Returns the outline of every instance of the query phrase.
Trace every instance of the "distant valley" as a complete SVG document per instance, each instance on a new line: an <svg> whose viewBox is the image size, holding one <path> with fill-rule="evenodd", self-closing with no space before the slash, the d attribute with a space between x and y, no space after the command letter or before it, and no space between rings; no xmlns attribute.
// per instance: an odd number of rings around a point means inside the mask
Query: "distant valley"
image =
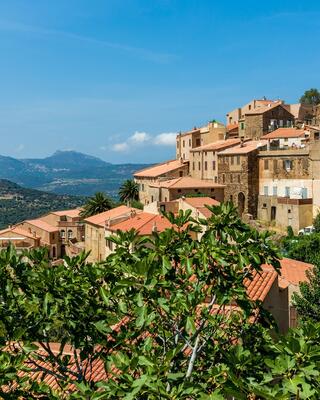
<svg viewBox="0 0 320 400"><path fill-rule="evenodd" d="M5 227L27 219L32 219L40 216L50 211L76 208L83 205L86 201L86 197L79 196L61 195L53 194L31 189L27 189L7 180L0 179L0 229Z"/></svg>
<svg viewBox="0 0 320 400"><path fill-rule="evenodd" d="M134 172L147 166L144 164L121 164L117 165L106 162L96 157L73 151L57 151L52 156L41 159L17 159L10 157L0 156L0 179L7 179L22 186L53 193L66 195L90 196L99 191L103 191L113 198L117 197L119 187L124 180L131 178Z"/></svg>

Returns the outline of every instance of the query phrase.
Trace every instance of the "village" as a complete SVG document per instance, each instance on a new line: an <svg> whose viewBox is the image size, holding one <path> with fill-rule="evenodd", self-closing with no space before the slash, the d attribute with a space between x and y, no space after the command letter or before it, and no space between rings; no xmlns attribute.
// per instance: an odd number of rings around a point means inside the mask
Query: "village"
<svg viewBox="0 0 320 400"><path fill-rule="evenodd" d="M53 211L37 219L23 221L0 231L0 248L6 248L10 242L20 252L34 248L47 247L54 266L66 255L72 258L85 250L89 262L102 262L115 251L116 246L109 236L134 229L140 236L151 236L172 227L164 212L176 213L189 210L195 220L208 219L213 214L206 206L215 206L225 202L233 203L244 222L253 223L261 229L273 229L284 234L289 225L296 235L311 225L320 208L320 107L303 104L287 104L283 101L262 99L253 101L226 114L226 125L212 120L207 125L177 134L176 143L176 159L167 161L136 172L134 178L139 190L139 200L144 209L136 208L127 203L86 218L81 218L81 209ZM299 283L307 281L307 272L313 265L284 257L281 261L281 277L266 265L263 274L257 275L248 288L249 296L254 300L260 300L265 308L272 313L283 333L297 324L296 310L292 305L292 293L299 291ZM194 235L200 240L203 232Z"/></svg>

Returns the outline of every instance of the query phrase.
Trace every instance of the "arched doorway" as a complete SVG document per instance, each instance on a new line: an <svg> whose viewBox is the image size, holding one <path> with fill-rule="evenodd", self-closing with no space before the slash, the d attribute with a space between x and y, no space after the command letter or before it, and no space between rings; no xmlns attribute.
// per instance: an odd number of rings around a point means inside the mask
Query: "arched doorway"
<svg viewBox="0 0 320 400"><path fill-rule="evenodd" d="M245 196L241 191L238 195L238 212L240 217L241 217L245 209Z"/></svg>

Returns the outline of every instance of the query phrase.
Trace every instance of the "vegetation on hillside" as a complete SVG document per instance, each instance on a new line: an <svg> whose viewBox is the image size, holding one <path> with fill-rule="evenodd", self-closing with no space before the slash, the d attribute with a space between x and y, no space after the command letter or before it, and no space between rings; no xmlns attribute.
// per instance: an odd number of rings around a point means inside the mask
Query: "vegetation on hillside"
<svg viewBox="0 0 320 400"><path fill-rule="evenodd" d="M311 88L311 89L305 91L303 95L301 97L299 101L302 103L314 105L320 104L320 94L319 90L315 88Z"/></svg>
<svg viewBox="0 0 320 400"><path fill-rule="evenodd" d="M228 204L210 208L214 214L200 225L191 218L190 212L166 215L176 227L160 233L154 232L152 238L138 237L135 231L121 232L111 239L116 245L116 251L100 264L87 264L85 255L65 259L65 264L53 267L49 264L45 250L34 250L19 257L11 247L0 254L0 282L1 290L0 313L2 344L15 342L16 351L12 353L3 347L0 356L1 365L0 386L6 385L5 397L13 399L22 396L35 399L42 392L42 399L108 399L177 400L183 399L222 400L231 396L237 399L318 399L320 395L319 371L320 367L320 327L309 323L283 337L270 336L269 330L274 324L270 318L262 312L260 304L248 298L244 281L261 271L261 264L268 263L279 269L278 252L267 232L260 233L241 222L234 207ZM18 372L26 366L25 359L31 360L27 367L43 372L39 376L40 382L35 383ZM89 372L99 360L108 377L102 380ZM59 384L57 392L53 392L43 381L48 375ZM52 353L49 346L51 342L61 342L61 352ZM68 343L76 350L65 357L63 350ZM193 239L194 232L206 229L200 241ZM73 395L68 388L71 381L75 384Z"/></svg>
<svg viewBox="0 0 320 400"><path fill-rule="evenodd" d="M26 219L36 218L51 211L75 208L83 205L86 200L86 197L63 195L57 195L36 190L23 188L7 180L0 180L0 229L13 224L20 222Z"/></svg>

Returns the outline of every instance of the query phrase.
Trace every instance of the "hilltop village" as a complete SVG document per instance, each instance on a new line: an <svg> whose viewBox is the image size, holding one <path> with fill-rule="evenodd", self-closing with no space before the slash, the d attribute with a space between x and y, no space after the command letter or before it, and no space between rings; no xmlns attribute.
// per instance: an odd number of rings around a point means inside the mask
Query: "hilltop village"
<svg viewBox="0 0 320 400"><path fill-rule="evenodd" d="M223 124L213 120L206 125L178 134L176 140L176 158L135 172L134 179L139 189L139 199L144 209L135 208L129 205L122 205L86 218L81 218L81 209L51 212L37 219L27 220L0 231L0 248L5 248L11 242L18 251L47 246L53 264L59 264L64 255L71 257L86 251L90 262L99 262L115 251L115 244L109 237L133 229L141 236L150 236L173 226L164 215L163 211L176 213L180 210L190 210L195 219L207 219L213 214L207 207L230 201L237 207L239 215L245 222L258 221L263 227L272 227L285 231L289 225L296 234L301 228L311 225L320 205L320 106L315 107L305 104L288 104L279 100L264 99L252 101L227 113L227 122ZM263 274L256 277L247 289L253 299L259 299L265 308L273 314L283 332L296 324L296 314L291 302L292 293L298 290L299 283L307 280L306 272L312 268L310 264L284 258L281 262L281 278L266 266ZM203 233L194 233L199 240Z"/></svg>

